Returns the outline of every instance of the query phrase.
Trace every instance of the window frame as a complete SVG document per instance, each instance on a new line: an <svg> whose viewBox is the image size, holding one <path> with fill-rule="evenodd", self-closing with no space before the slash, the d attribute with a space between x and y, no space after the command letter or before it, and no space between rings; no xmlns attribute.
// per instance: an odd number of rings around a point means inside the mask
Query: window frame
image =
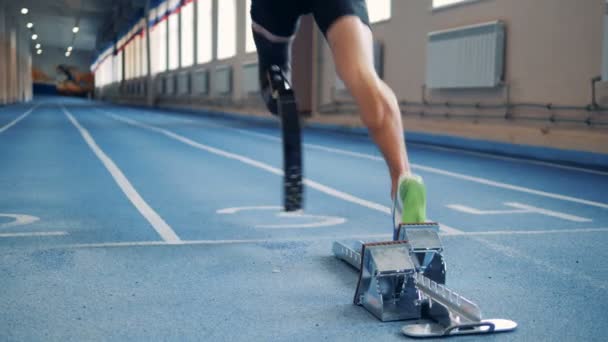
<svg viewBox="0 0 608 342"><path fill-rule="evenodd" d="M434 0L430 0L430 8L431 12L435 13L436 12L442 12L442 11L469 5L479 2L483 1L485 0L462 0L456 3L449 4L437 7L434 6L433 3Z"/></svg>

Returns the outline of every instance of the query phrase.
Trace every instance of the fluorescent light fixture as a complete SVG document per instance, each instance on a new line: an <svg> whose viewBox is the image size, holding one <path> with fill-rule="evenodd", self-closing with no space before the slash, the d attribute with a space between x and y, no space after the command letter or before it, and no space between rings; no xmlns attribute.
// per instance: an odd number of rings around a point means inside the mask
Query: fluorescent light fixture
<svg viewBox="0 0 608 342"><path fill-rule="evenodd" d="M71 52L73 49L72 45L71 47L70 45L67 49L68 52Z"/></svg>
<svg viewBox="0 0 608 342"><path fill-rule="evenodd" d="M42 54L43 50L42 49L38 49L37 52L38 55Z"/></svg>
<svg viewBox="0 0 608 342"><path fill-rule="evenodd" d="M66 58L67 57L70 57L71 53L69 51L65 53Z"/></svg>
<svg viewBox="0 0 608 342"><path fill-rule="evenodd" d="M29 22L28 22L26 26L29 30L30 29L35 25L33 23Z"/></svg>
<svg viewBox="0 0 608 342"><path fill-rule="evenodd" d="M32 40L37 40L38 39L38 35L36 34L34 34L31 36Z"/></svg>
<svg viewBox="0 0 608 342"><path fill-rule="evenodd" d="M28 14L29 11L28 8L22 8L21 11L22 14L24 15Z"/></svg>
<svg viewBox="0 0 608 342"><path fill-rule="evenodd" d="M41 48L41 44L39 43L35 45L36 50L37 49L40 49Z"/></svg>
<svg viewBox="0 0 608 342"><path fill-rule="evenodd" d="M76 26L72 29L73 33L78 33L79 32L79 28L80 27Z"/></svg>

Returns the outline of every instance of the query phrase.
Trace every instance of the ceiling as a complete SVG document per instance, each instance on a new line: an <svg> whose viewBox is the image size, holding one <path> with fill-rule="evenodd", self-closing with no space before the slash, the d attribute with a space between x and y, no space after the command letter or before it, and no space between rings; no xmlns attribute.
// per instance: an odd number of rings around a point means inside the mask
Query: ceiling
<svg viewBox="0 0 608 342"><path fill-rule="evenodd" d="M129 19L144 7L146 0L21 0L8 2L9 10L19 15L23 23L32 22L34 26L33 30L39 37L37 41L45 47L52 47L64 49L71 45L75 51L91 53L97 52L115 39L117 32L124 30L129 23ZM22 7L26 7L30 12L26 15L19 14ZM78 23L80 31L74 36L72 29Z"/></svg>

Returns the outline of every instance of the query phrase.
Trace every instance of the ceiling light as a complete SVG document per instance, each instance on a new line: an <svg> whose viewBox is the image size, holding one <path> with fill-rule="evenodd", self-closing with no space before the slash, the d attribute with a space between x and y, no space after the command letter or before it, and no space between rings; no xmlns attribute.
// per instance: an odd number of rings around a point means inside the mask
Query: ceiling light
<svg viewBox="0 0 608 342"><path fill-rule="evenodd" d="M29 30L30 29L35 25L33 23L29 22L28 22L26 26Z"/></svg>
<svg viewBox="0 0 608 342"><path fill-rule="evenodd" d="M40 49L41 48L41 44L39 43L35 45L36 50L37 49Z"/></svg>
<svg viewBox="0 0 608 342"><path fill-rule="evenodd" d="M32 40L37 40L38 36L37 34L34 34L31 36Z"/></svg>
<svg viewBox="0 0 608 342"><path fill-rule="evenodd" d="M67 57L70 57L71 53L69 51L65 53L66 58Z"/></svg>
<svg viewBox="0 0 608 342"><path fill-rule="evenodd" d="M24 15L28 14L29 11L28 8L22 8L21 11L22 14Z"/></svg>
<svg viewBox="0 0 608 342"><path fill-rule="evenodd" d="M80 27L76 26L72 29L73 33L78 33L79 32L79 28Z"/></svg>
<svg viewBox="0 0 608 342"><path fill-rule="evenodd" d="M71 52L73 50L72 46L69 46L67 49L68 52Z"/></svg>
<svg viewBox="0 0 608 342"><path fill-rule="evenodd" d="M38 49L37 52L38 55L42 54L43 50L42 49Z"/></svg>

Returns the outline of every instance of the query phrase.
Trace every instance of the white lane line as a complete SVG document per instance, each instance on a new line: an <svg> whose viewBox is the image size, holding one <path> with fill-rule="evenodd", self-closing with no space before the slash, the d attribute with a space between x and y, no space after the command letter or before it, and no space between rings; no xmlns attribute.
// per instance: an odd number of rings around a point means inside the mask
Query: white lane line
<svg viewBox="0 0 608 342"><path fill-rule="evenodd" d="M319 242L328 241L373 240L384 241L392 239L392 235L388 234L363 234L359 235L337 236L313 236L306 238L263 239L233 239L211 240L183 240L178 244L171 244L161 241L143 241L121 242L113 242L65 245L49 246L49 248L108 248L131 247L160 246L210 245L230 245L253 244L278 243L287 242ZM608 228L589 228L585 229L544 230L510 231L505 230L497 231L467 232L461 232L457 234L440 233L440 235L447 238L456 237L497 236L528 235L578 234L603 233L608 233Z"/></svg>
<svg viewBox="0 0 608 342"><path fill-rule="evenodd" d="M196 142L190 139L172 132L168 130L153 126L134 120L122 117L108 112L102 111L107 115L116 120L138 127L159 133L190 146L207 152L238 161L251 166L267 171L276 175L283 176L283 171L280 169L244 156L229 152L206 145ZM306 178L302 182L309 187L326 194L343 200L352 203L390 215L392 210L390 208L374 202L359 198L355 196L332 188ZM460 232L457 229L441 225L441 229L450 232Z"/></svg>
<svg viewBox="0 0 608 342"><path fill-rule="evenodd" d="M529 211L530 212L558 218L574 222L584 223L585 222L592 222L592 220L587 218L577 216L558 212L553 211L528 205L523 204L515 202L509 202L504 204L505 205L520 209Z"/></svg>
<svg viewBox="0 0 608 342"><path fill-rule="evenodd" d="M608 209L608 204L559 194L532 189L528 188L490 180L478 177L475 177L425 166L419 165L413 165L413 167L421 170L450 177L477 183L504 189L526 193L554 199L597 207L605 209Z"/></svg>
<svg viewBox="0 0 608 342"><path fill-rule="evenodd" d="M481 210L458 204L450 204L445 206L451 209L473 215L503 215L510 214L529 213L532 211L528 210Z"/></svg>
<svg viewBox="0 0 608 342"><path fill-rule="evenodd" d="M284 224L260 225L256 225L255 228L264 229L290 229L317 228L340 225L345 223L347 221L345 218L339 217L326 216L314 215L305 214L301 212L281 212L276 215L280 218L297 219L307 219L318 220L315 222L295 224Z"/></svg>
<svg viewBox="0 0 608 342"><path fill-rule="evenodd" d="M40 104L37 104L15 119L6 125L2 127L0 127L0 133L4 132L25 118L33 112L36 108L40 106Z"/></svg>
<svg viewBox="0 0 608 342"><path fill-rule="evenodd" d="M131 202L144 217L148 221L161 237L165 241L170 244L175 244L180 243L180 239L174 231L162 218L156 211L154 211L140 195L122 172L109 156L105 154L97 144L88 131L83 127L79 123L62 104L61 108L70 121L78 130L87 144L104 165L120 188Z"/></svg>
<svg viewBox="0 0 608 342"><path fill-rule="evenodd" d="M489 180L484 178L471 176L418 164L411 164L413 169L417 169L428 172L459 179L477 183L504 189L521 192L554 199L582 204L601 208L608 209L608 203L596 202L575 197L537 190L520 186ZM313 144L304 143L304 146L309 148L337 154L345 155L358 158L383 162L383 157L368 154L350 151ZM223 127L228 129L235 130L247 135L259 137L270 140L277 141L281 139L274 136L261 133L251 132L242 129L238 129L218 124L217 127Z"/></svg>
<svg viewBox="0 0 608 342"><path fill-rule="evenodd" d="M566 234L599 233L608 233L608 228L578 228L573 229L562 229L540 230L500 230L492 231L470 232L465 232L458 234L440 234L443 236L490 236L495 235L499 236L534 235Z"/></svg>
<svg viewBox="0 0 608 342"><path fill-rule="evenodd" d="M57 232L38 232L16 233L0 233L0 238L9 238L28 237L36 237L57 236L64 236L68 235L68 233L63 231L59 231Z"/></svg>
<svg viewBox="0 0 608 342"><path fill-rule="evenodd" d="M494 155L489 153L470 151L460 149L421 143L414 143L408 142L408 146L415 146L421 148L443 151L476 156L491 159L536 165L544 166L554 168L581 172L603 176L608 176L608 172L604 171L589 169L584 168L542 161L532 160L523 158Z"/></svg>

